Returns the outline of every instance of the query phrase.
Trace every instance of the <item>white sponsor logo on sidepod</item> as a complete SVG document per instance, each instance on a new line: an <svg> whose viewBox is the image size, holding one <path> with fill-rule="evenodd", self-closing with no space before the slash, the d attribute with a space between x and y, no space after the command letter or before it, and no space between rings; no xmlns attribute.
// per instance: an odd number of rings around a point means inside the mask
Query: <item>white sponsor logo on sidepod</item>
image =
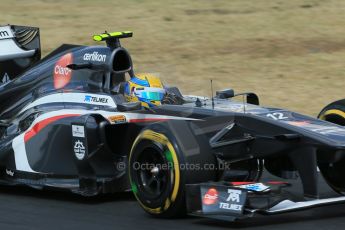
<svg viewBox="0 0 345 230"><path fill-rule="evenodd" d="M105 62L107 56L103 54L100 54L96 51L92 52L94 53L85 53L83 57L83 60L88 61L94 61L101 62Z"/></svg>
<svg viewBox="0 0 345 230"><path fill-rule="evenodd" d="M82 160L85 156L85 148L83 144L80 140L77 140L74 145L74 150L75 156L76 156L78 160Z"/></svg>
<svg viewBox="0 0 345 230"><path fill-rule="evenodd" d="M83 137L83 138L85 137L85 133L84 126L74 125L72 125L72 136L75 137Z"/></svg>

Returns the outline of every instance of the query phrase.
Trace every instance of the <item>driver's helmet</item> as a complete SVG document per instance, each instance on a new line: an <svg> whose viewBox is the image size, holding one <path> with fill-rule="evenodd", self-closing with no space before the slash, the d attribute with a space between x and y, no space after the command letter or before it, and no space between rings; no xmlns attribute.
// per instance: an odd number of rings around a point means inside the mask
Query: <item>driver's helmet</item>
<svg viewBox="0 0 345 230"><path fill-rule="evenodd" d="M166 91L160 79L152 74L137 74L125 83L124 96L128 102L135 102L140 101L144 107L153 107L162 104L162 101L166 95Z"/></svg>

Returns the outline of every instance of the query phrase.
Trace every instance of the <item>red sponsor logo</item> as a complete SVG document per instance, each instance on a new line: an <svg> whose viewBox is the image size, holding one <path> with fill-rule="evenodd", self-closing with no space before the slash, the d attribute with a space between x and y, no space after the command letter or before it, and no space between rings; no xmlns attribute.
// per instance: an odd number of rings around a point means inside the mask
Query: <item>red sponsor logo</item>
<svg viewBox="0 0 345 230"><path fill-rule="evenodd" d="M308 121L288 121L287 123L294 126L298 126L301 127L309 125L311 123Z"/></svg>
<svg viewBox="0 0 345 230"><path fill-rule="evenodd" d="M72 70L67 67L66 66L73 63L73 57L71 53L68 53L61 57L56 63L54 67L53 73L54 83L54 88L57 89L63 88L65 86L70 82L72 75Z"/></svg>
<svg viewBox="0 0 345 230"><path fill-rule="evenodd" d="M218 199L218 191L214 188L210 188L203 197L202 203L205 205L212 205L216 203L217 203Z"/></svg>

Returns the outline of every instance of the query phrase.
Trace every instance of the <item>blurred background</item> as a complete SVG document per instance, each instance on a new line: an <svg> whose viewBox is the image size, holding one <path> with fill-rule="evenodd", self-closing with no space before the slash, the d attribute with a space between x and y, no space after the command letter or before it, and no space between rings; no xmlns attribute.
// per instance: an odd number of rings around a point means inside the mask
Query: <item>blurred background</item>
<svg viewBox="0 0 345 230"><path fill-rule="evenodd" d="M91 36L97 32L131 30L135 33L133 38L123 40L122 44L129 50L132 55L136 72L158 73L166 84L178 86L184 94L193 94L210 96L210 79L214 80L214 89L233 88L235 92L246 91L254 91L259 95L263 105L277 106L316 116L323 106L334 100L345 97L345 27L345 1L339 0L166 0L157 1L145 0L24 0L1 0L0 9L0 24L9 24L28 25L40 27L43 56L64 43L94 45Z"/></svg>

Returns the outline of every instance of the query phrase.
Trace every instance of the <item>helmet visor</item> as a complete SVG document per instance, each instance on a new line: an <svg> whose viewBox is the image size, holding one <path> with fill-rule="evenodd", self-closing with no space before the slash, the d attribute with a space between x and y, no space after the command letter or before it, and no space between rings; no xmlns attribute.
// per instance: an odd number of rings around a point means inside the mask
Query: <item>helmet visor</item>
<svg viewBox="0 0 345 230"><path fill-rule="evenodd" d="M136 88L135 91L135 95L139 98L154 101L160 101L164 98L165 92L165 90L161 88L154 88L148 87L144 87L142 88Z"/></svg>

